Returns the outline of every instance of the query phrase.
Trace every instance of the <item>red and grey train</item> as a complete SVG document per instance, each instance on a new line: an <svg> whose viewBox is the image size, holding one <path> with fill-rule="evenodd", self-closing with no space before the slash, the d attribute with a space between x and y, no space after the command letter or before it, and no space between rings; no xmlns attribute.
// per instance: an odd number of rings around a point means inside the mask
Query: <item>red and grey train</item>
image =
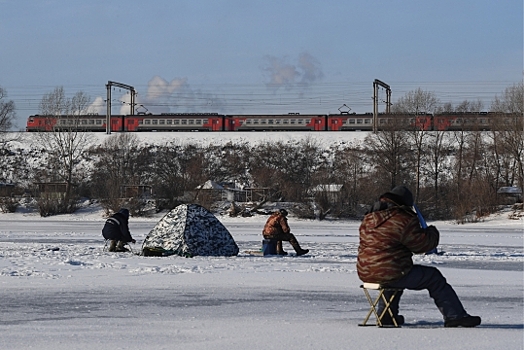
<svg viewBox="0 0 524 350"><path fill-rule="evenodd" d="M251 115L224 115L216 113L165 113L161 114L111 115L111 130L115 132L166 131L227 131L231 132L240 131L373 131L373 117L372 113L360 114L301 114L295 113L276 115L263 114ZM407 120L409 125L425 130L489 130L494 120L501 117L491 113L456 113L458 114L418 115L409 116L393 114L379 114L377 120L377 126L379 130L392 123L395 125L397 119ZM106 115L55 116L33 115L27 119L26 131L50 131L61 130L106 131Z"/></svg>

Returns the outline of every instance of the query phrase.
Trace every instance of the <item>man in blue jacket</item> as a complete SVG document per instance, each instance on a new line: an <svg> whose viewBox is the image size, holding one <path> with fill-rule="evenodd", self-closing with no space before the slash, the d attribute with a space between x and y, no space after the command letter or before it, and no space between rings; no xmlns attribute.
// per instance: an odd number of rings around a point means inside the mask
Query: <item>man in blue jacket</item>
<svg viewBox="0 0 524 350"><path fill-rule="evenodd" d="M132 238L128 227L129 213L128 209L123 208L106 220L105 224L102 231L103 238L110 240L110 244L109 249L110 252L127 252L130 250L124 247L128 242L136 243L136 240Z"/></svg>

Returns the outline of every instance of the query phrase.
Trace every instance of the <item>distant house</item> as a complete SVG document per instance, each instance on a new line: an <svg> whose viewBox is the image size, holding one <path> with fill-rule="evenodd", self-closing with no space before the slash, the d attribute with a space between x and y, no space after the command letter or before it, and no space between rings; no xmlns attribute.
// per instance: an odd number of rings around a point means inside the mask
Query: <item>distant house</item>
<svg viewBox="0 0 524 350"><path fill-rule="evenodd" d="M151 186L141 185L123 185L120 189L122 198L150 198L152 194L152 188Z"/></svg>
<svg viewBox="0 0 524 350"><path fill-rule="evenodd" d="M66 193L67 183L63 182L38 182L33 184L36 188L37 194L39 197L41 194L45 194L55 196L61 195Z"/></svg>
<svg viewBox="0 0 524 350"><path fill-rule="evenodd" d="M8 183L0 182L0 197L11 197L13 194L15 189L15 185L11 183Z"/></svg>
<svg viewBox="0 0 524 350"><path fill-rule="evenodd" d="M224 190L224 187L218 183L211 180L208 180L203 184L196 187L196 190L213 190L220 191Z"/></svg>
<svg viewBox="0 0 524 350"><path fill-rule="evenodd" d="M523 198L522 193L523 195L523 192L521 188L517 187L501 187L497 190L497 194L498 194L512 202L522 202Z"/></svg>
<svg viewBox="0 0 524 350"><path fill-rule="evenodd" d="M219 183L209 180L202 185L198 186L195 190L200 191L205 191L212 195L218 196L222 200L241 202L256 202L265 200L271 196L272 192L271 188L256 188L248 187L240 188L234 183L230 182Z"/></svg>
<svg viewBox="0 0 524 350"><path fill-rule="evenodd" d="M224 187L220 184L214 181L210 180L209 180L204 183L205 184L200 185L195 188L195 191L201 193L206 193L208 197L214 198L218 200L234 200L228 198L232 196L233 195L229 194L228 193Z"/></svg>
<svg viewBox="0 0 524 350"><path fill-rule="evenodd" d="M344 186L341 184L322 184L317 186L311 190L313 196L322 195L326 196L326 199L331 203L338 202L341 196L343 189Z"/></svg>

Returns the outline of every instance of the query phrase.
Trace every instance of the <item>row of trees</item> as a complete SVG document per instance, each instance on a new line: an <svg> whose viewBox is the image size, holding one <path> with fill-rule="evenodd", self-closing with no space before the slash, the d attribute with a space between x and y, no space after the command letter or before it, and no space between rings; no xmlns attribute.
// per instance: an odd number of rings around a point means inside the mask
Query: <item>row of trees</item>
<svg viewBox="0 0 524 350"><path fill-rule="evenodd" d="M199 202L209 207L212 201L201 191L194 190L209 179L218 182L235 182L246 186L267 189L267 197L259 200L294 202L297 206L295 211L306 217L331 215L342 217L359 217L367 204L372 202L381 194L397 184L405 184L413 190L416 201L430 218L452 218L463 220L474 214L480 216L492 212L500 202L496 190L502 186L515 186L523 188L524 128L523 123L523 85L519 84L508 88L492 104L491 111L513 115L512 124L505 124L490 132L474 131L443 132L415 129L400 131L399 125L407 122L401 119L376 133L370 133L362 144L333 145L327 149L312 136L294 143L270 142L253 145L246 142L205 146L172 143L150 146L140 144L135 134L114 134L100 145L92 146L92 134L75 131L73 125L71 131L34 134L35 142L30 155L11 151L3 155L4 177L23 183L54 181L66 184L65 191L61 197L40 198L41 215L75 211L78 196L100 199L109 212L123 205L122 185L152 187L157 209L171 208L183 201ZM81 115L89 103L89 98L80 92L69 100L61 87L43 97L40 107L43 114L55 115ZM418 89L407 94L394 105L393 113L432 113L442 106L433 94ZM483 107L481 103L465 101L456 108L463 112L479 112ZM40 159L25 169L16 158L29 156ZM143 209L143 203L136 199L125 204L133 207L136 215ZM331 184L342 185L336 195L330 192Z"/></svg>

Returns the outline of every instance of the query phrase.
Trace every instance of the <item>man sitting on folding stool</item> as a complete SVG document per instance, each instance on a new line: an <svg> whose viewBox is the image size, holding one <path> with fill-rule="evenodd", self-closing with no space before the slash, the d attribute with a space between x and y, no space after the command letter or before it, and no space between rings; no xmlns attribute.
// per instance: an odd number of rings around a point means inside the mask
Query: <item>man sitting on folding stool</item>
<svg viewBox="0 0 524 350"><path fill-rule="evenodd" d="M395 325L392 319L392 313L397 325L403 325L404 317L398 314L399 310L399 301L402 294L401 290L396 295L391 301L392 289L404 289L419 290L427 289L444 318L444 327L474 327L482 323L479 316L471 316L467 313L455 292L437 268L413 264L412 258L413 254L422 254L437 247L439 239L439 232L433 225L422 229L416 214L413 210L413 195L405 186L397 186L390 191L382 195L365 216L359 229L360 237L357 262L357 271L360 279L366 283L373 283L381 285L376 289L382 289L386 300L391 300L390 312L384 312L384 299L378 299L378 312L374 315L383 315L382 319L377 321L378 325Z"/></svg>

